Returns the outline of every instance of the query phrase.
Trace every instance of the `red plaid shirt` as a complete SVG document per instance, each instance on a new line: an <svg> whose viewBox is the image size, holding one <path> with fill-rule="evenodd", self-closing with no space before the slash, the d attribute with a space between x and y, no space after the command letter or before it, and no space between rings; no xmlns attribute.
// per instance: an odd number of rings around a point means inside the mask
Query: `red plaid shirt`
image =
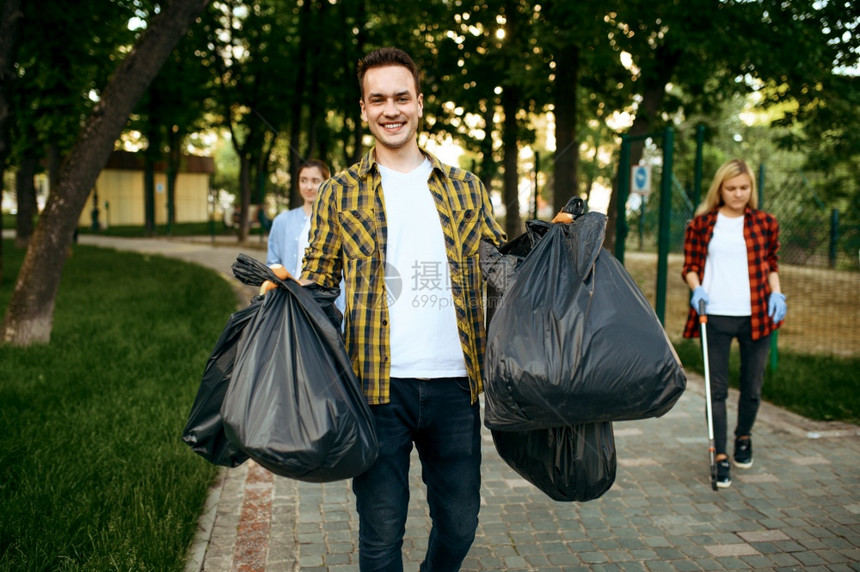
<svg viewBox="0 0 860 572"><path fill-rule="evenodd" d="M771 333L779 324L775 325L767 313L770 290L767 276L772 272L778 272L779 226L775 217L767 213L747 207L744 214L744 228L743 232L747 250L750 289L752 338L758 339ZM690 272L695 272L701 281L703 277L709 242L713 235L718 213L718 208L696 217L689 222L685 230L683 278ZM685 338L699 337L700 333L697 312L690 308L683 334Z"/></svg>

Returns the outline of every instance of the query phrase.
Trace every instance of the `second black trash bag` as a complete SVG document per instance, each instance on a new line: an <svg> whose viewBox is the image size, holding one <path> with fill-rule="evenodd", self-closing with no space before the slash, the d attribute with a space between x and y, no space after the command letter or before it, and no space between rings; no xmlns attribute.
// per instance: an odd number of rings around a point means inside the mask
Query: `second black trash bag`
<svg viewBox="0 0 860 572"><path fill-rule="evenodd" d="M584 502L598 498L610 489L615 480L617 464L614 436L611 421L573 426L527 431L491 431L495 447L502 459L520 475L554 500Z"/></svg>
<svg viewBox="0 0 860 572"><path fill-rule="evenodd" d="M241 255L234 266L234 273L247 283L259 283L266 278L276 283L278 288L265 294L260 310L244 333L237 350L232 379L221 409L221 415L228 438L250 457L275 474L309 482L327 482L351 478L363 472L375 461L378 451L374 422L365 399L361 393L339 331L308 290L292 280L281 281L260 261Z"/></svg>
<svg viewBox="0 0 860 572"><path fill-rule="evenodd" d="M494 252L484 242L480 260L489 285L503 293L489 325L485 358L486 394L485 424L488 428L509 431L532 430L597 422L641 419L663 415L673 406L685 389L686 379L679 360L651 306L622 265L602 247L606 221L604 214L594 212L583 215L571 224L530 223L529 233Z"/></svg>
<svg viewBox="0 0 860 572"><path fill-rule="evenodd" d="M238 344L242 334L257 313L262 302L259 297L255 297L248 306L232 314L228 322L218 339L205 367L201 383L195 398L182 438L195 452L214 464L232 467L240 466L249 457L237 447L226 437L220 413L221 407L231 379Z"/></svg>

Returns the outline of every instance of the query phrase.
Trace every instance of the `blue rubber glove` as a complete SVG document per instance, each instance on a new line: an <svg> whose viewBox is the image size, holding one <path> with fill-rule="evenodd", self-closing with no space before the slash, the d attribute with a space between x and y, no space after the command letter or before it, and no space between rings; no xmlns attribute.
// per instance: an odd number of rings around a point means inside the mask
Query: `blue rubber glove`
<svg viewBox="0 0 860 572"><path fill-rule="evenodd" d="M785 303L786 298L784 294L776 292L772 292L769 298L768 309L768 314L772 319L775 324L781 322L785 317L787 309L786 302Z"/></svg>
<svg viewBox="0 0 860 572"><path fill-rule="evenodd" d="M690 302L691 307L697 312L699 311L699 302L700 300L704 301L706 307L709 300L707 294L702 286L697 286L694 290L691 297Z"/></svg>

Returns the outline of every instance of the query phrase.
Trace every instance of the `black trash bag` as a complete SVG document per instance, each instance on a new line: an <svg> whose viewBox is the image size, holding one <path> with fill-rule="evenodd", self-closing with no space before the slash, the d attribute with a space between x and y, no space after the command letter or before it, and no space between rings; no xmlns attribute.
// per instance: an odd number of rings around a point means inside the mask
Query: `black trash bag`
<svg viewBox="0 0 860 572"><path fill-rule="evenodd" d="M272 280L278 287L264 296L261 307L239 342L231 381L221 408L221 415L227 437L244 452L261 465L276 474L308 482L328 482L351 478L364 472L377 459L378 447L374 422L353 370L342 340L339 325L334 324L308 290L292 280L280 281L266 265L241 254L233 268L237 277L249 284L259 284L265 279Z"/></svg>
<svg viewBox="0 0 860 572"><path fill-rule="evenodd" d="M216 343L204 370L203 377L181 438L197 453L213 464L231 467L238 466L247 460L248 456L226 438L221 418L220 411L232 374L239 339L262 305L262 296L253 298L248 306L232 314Z"/></svg>
<svg viewBox="0 0 860 572"><path fill-rule="evenodd" d="M224 431L220 410L231 378L239 341L245 329L252 321L262 305L263 296L254 296L248 306L232 314L216 343L204 370L203 377L181 438L198 454L213 464L231 467L238 466L250 458L228 439ZM342 316L334 303L339 293L339 288L324 288L313 285L307 287L334 326L339 330ZM259 273L243 273L240 269L240 279L248 283L260 284Z"/></svg>
<svg viewBox="0 0 860 572"><path fill-rule="evenodd" d="M610 489L615 482L617 463L614 435L611 421L528 431L491 431L495 447L502 459L520 475L555 501L584 502L597 499Z"/></svg>
<svg viewBox="0 0 860 572"><path fill-rule="evenodd" d="M512 284L518 268L527 255L547 232L552 224L539 220L530 220L525 222L526 232L498 247L492 243L482 239L479 248L479 257L481 270L484 275L487 292L486 310L487 314L487 325L491 322L507 288Z"/></svg>
<svg viewBox="0 0 860 572"><path fill-rule="evenodd" d="M658 417L670 410L685 389L686 378L674 349L652 308L626 270L603 246L606 216L596 212L582 215L570 224L528 223L528 232L493 252L494 247L486 241L481 246L481 266L489 284L502 294L490 321L485 359L485 425L492 430L521 431L608 421L618 421Z"/></svg>

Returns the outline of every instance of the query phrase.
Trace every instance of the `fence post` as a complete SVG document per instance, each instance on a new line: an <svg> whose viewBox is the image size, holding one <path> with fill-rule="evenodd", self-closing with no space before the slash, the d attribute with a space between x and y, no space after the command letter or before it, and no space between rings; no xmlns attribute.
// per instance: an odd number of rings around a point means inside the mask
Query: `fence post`
<svg viewBox="0 0 860 572"><path fill-rule="evenodd" d="M770 343L770 358L769 369L776 372L778 364L778 330L774 330L771 334Z"/></svg>
<svg viewBox="0 0 860 572"><path fill-rule="evenodd" d="M540 153L535 150L534 177L534 192L533 215L533 219L538 220L538 208L539 186L540 160Z"/></svg>
<svg viewBox="0 0 860 572"><path fill-rule="evenodd" d="M700 202L703 172L703 148L704 142L705 126L700 124L696 129L696 152L694 172L693 201L694 212Z"/></svg>
<svg viewBox="0 0 860 572"><path fill-rule="evenodd" d="M673 163L673 145L674 135L673 128L670 126L665 128L665 134L663 138L663 165L661 181L659 221L657 278L656 301L656 314L661 324L664 324L666 300L668 265L668 257L670 245L670 228L672 207L671 203Z"/></svg>
<svg viewBox="0 0 860 572"><path fill-rule="evenodd" d="M771 371L776 371L778 364L778 330L773 330L770 339L770 360L769 367ZM759 209L763 209L764 205L765 167L764 163L759 166L758 183Z"/></svg>
<svg viewBox="0 0 860 572"><path fill-rule="evenodd" d="M839 210L834 208L831 213L830 228L829 257L829 264L830 268L835 268L837 259L837 247L839 235Z"/></svg>
<svg viewBox="0 0 860 572"><path fill-rule="evenodd" d="M618 189L617 206L615 256L622 264L624 263L625 243L628 230L626 219L626 203L629 198L631 169L631 143L628 135L622 135L618 177Z"/></svg>

